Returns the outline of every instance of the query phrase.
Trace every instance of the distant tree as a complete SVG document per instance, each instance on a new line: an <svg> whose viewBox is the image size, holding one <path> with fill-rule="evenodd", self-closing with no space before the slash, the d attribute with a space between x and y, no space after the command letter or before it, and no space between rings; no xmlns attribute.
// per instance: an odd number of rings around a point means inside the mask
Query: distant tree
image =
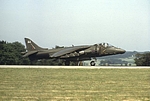
<svg viewBox="0 0 150 101"><path fill-rule="evenodd" d="M150 52L146 53L140 54L139 53L134 56L136 56L135 60L135 64L138 66L150 66Z"/></svg>
<svg viewBox="0 0 150 101"><path fill-rule="evenodd" d="M3 54L5 53L4 52L4 47L6 46L4 46L6 43L6 41L0 41L0 62L1 66L3 64L5 64L5 60L4 62L5 58Z"/></svg>
<svg viewBox="0 0 150 101"><path fill-rule="evenodd" d="M29 64L30 62L28 58L22 58L21 52L26 50L25 49L24 45L22 45L22 44L18 42L8 43L4 41L0 41L0 64L3 65L16 65L25 64Z"/></svg>
<svg viewBox="0 0 150 101"><path fill-rule="evenodd" d="M13 42L12 45L12 47L14 51L13 51L15 55L16 59L15 57L15 64L19 64L17 65L24 64L30 64L30 62L28 58L22 58L21 52L27 51L25 50L25 46L18 42Z"/></svg>

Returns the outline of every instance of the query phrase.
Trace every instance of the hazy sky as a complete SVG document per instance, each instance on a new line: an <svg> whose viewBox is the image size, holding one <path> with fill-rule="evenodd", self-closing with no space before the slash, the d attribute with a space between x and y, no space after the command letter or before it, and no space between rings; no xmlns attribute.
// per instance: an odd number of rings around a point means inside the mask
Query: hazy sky
<svg viewBox="0 0 150 101"><path fill-rule="evenodd" d="M52 48L56 45L65 46L77 45L92 44L104 42L107 42L115 46L120 47L126 50L145 51L150 51L150 0L0 0L0 40L4 40L8 42L13 42L18 41L25 45L24 38L26 37L30 38L38 44L43 47Z"/></svg>

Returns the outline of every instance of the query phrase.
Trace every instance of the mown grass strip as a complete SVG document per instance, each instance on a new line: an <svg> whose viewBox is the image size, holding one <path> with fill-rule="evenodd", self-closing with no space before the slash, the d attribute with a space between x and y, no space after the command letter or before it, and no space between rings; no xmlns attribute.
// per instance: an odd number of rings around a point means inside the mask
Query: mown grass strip
<svg viewBox="0 0 150 101"><path fill-rule="evenodd" d="M63 101L70 100L77 101L75 100L82 101L86 100L85 101L89 100L93 101L98 100L96 101L103 100L115 100L113 101L119 100L130 101L130 100L134 101L139 100L150 100L150 69L43 69L24 68L18 69L20 68L0 68L0 100L2 101L11 100L18 101L22 100L43 101L51 100L55 101L59 100Z"/></svg>

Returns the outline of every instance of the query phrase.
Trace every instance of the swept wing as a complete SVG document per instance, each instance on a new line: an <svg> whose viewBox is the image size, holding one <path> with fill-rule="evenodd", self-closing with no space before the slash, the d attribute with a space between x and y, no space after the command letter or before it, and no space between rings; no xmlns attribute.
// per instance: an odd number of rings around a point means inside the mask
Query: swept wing
<svg viewBox="0 0 150 101"><path fill-rule="evenodd" d="M54 58L59 57L60 57L64 55L72 53L72 52L81 51L81 50L89 48L91 46L73 46L75 47L71 47L65 48L57 52L52 55L50 56L52 57L56 57Z"/></svg>

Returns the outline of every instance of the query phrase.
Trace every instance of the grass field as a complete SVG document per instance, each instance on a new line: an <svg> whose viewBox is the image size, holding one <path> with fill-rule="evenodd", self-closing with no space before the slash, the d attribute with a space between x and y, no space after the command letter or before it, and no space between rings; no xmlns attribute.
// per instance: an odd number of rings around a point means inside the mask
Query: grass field
<svg viewBox="0 0 150 101"><path fill-rule="evenodd" d="M0 101L150 101L150 69L47 69L35 68L37 69L29 68L19 68L21 69L16 68L10 69L12 68L0 68Z"/></svg>

